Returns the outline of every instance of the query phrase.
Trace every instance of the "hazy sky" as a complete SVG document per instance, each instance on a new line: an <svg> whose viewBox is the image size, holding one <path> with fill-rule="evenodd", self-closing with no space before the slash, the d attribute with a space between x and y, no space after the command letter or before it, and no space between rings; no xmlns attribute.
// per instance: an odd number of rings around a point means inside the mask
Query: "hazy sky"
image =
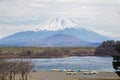
<svg viewBox="0 0 120 80"><path fill-rule="evenodd" d="M45 21L50 17L59 16L64 16L73 18L78 20L78 23L82 25L82 27L92 28L93 29L104 35L113 37L117 39L120 39L120 0L0 0L0 38L1 38L14 33L17 32L22 31L33 28L34 27L39 24L41 24Z"/></svg>

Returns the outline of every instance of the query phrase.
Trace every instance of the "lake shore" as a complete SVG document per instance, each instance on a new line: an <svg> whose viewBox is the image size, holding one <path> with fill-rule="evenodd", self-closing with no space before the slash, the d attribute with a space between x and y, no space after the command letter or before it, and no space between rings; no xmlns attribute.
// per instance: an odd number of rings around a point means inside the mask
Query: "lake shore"
<svg viewBox="0 0 120 80"><path fill-rule="evenodd" d="M99 74L91 74L93 75L89 74L84 74L83 72L79 72L75 75L70 75L66 73L68 72L59 72L45 71L40 71L38 72L31 72L31 73L28 78L28 80L120 80L120 78L116 73L112 72L99 72Z"/></svg>

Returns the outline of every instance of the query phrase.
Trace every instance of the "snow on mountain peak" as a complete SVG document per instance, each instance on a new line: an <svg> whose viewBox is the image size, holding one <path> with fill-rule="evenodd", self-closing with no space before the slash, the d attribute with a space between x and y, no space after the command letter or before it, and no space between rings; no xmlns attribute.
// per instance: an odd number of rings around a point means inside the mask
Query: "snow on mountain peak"
<svg viewBox="0 0 120 80"><path fill-rule="evenodd" d="M68 18L57 17L53 18L49 20L46 22L44 23L46 24L41 25L37 25L37 27L31 30L36 31L45 31L43 30L48 31L55 31L62 30L68 28L76 28L74 29L80 28L80 25L78 24L73 20L69 18Z"/></svg>

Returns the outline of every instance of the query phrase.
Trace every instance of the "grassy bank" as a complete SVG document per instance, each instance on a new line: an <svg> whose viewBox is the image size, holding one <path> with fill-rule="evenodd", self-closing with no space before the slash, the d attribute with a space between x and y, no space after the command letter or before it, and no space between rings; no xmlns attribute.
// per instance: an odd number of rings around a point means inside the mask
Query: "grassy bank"
<svg viewBox="0 0 120 80"><path fill-rule="evenodd" d="M59 57L63 57L74 56L89 56L94 55L94 54L96 48L92 47L0 47L0 57L3 58L1 57L6 58L50 58L57 57L55 58Z"/></svg>

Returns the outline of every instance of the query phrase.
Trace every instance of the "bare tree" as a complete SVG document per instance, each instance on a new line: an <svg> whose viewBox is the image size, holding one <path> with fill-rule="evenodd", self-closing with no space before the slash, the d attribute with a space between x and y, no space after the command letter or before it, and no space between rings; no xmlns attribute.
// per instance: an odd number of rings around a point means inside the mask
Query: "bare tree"
<svg viewBox="0 0 120 80"><path fill-rule="evenodd" d="M33 64L29 61L20 61L19 64L18 68L19 66L18 70L19 68L20 77L21 75L21 80L27 80L28 78L28 74L32 71L33 67Z"/></svg>
<svg viewBox="0 0 120 80"><path fill-rule="evenodd" d="M6 65L7 66L8 66L6 61L2 60L0 60L0 80L7 80L8 73Z"/></svg>
<svg viewBox="0 0 120 80"><path fill-rule="evenodd" d="M31 72L33 68L33 64L29 61L21 60L16 60L12 61L8 60L0 60L0 80L16 80L16 78L17 75L20 77L18 78L17 79L22 80L27 80L28 78L29 73Z"/></svg>

